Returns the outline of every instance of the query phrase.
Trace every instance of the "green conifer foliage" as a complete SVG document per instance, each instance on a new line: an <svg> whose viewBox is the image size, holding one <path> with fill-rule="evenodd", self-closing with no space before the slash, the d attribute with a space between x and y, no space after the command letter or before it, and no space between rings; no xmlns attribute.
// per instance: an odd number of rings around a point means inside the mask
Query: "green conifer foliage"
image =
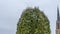
<svg viewBox="0 0 60 34"><path fill-rule="evenodd" d="M50 34L51 33L50 30L50 23L48 19L43 12L39 10L39 9L35 7L36 8L28 8L24 10L21 16L21 17L18 22L17 26L17 30L16 34Z"/></svg>

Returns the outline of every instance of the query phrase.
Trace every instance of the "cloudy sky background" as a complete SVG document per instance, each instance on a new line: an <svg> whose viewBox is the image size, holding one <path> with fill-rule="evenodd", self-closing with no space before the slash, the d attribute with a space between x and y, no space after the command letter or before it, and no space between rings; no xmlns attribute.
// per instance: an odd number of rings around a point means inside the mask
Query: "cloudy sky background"
<svg viewBox="0 0 60 34"><path fill-rule="evenodd" d="M51 30L51 34L55 34L56 32L55 31L56 25L55 25L57 17L56 13L57 15L57 4L60 4L60 1L58 0L0 0L0 34L16 34L16 29L17 23L19 19L19 18L21 15L23 10L27 7L32 7L36 6L40 8L39 9L43 11L49 19L50 20ZM58 1L58 2L57 3L57 1ZM59 6L60 8L60 5Z"/></svg>

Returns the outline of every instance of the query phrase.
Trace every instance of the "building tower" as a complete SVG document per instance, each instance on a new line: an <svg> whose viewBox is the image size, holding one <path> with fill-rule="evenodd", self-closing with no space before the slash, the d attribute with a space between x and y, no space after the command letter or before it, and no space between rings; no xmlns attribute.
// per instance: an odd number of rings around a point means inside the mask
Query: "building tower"
<svg viewBox="0 0 60 34"><path fill-rule="evenodd" d="M59 7L57 7L57 16L56 27L56 34L60 34L60 18L59 11Z"/></svg>

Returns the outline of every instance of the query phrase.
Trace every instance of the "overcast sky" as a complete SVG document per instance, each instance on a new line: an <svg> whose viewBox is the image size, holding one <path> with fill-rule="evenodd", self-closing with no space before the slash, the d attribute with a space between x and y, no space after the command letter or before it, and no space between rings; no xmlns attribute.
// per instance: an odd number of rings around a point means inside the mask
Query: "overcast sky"
<svg viewBox="0 0 60 34"><path fill-rule="evenodd" d="M55 25L57 17L57 4L60 4L60 1L58 0L58 3L57 0L0 0L0 34L16 34L16 29L17 23L19 19L19 18L21 15L23 10L28 7L32 7L36 6L39 7L40 10L44 12L49 19L50 20L50 24L51 28L50 26L51 30L51 34L55 34L56 32L55 31L56 25Z"/></svg>

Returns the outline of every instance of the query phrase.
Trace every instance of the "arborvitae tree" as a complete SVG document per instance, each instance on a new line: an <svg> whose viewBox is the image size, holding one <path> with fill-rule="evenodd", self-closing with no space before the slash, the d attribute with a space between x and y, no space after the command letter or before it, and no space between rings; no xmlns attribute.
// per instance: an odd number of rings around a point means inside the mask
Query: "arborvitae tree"
<svg viewBox="0 0 60 34"><path fill-rule="evenodd" d="M34 8L28 8L24 10L21 16L21 17L18 22L17 26L17 30L16 34L50 34L51 33L50 30L50 23L48 19L44 13L37 8L36 7Z"/></svg>

